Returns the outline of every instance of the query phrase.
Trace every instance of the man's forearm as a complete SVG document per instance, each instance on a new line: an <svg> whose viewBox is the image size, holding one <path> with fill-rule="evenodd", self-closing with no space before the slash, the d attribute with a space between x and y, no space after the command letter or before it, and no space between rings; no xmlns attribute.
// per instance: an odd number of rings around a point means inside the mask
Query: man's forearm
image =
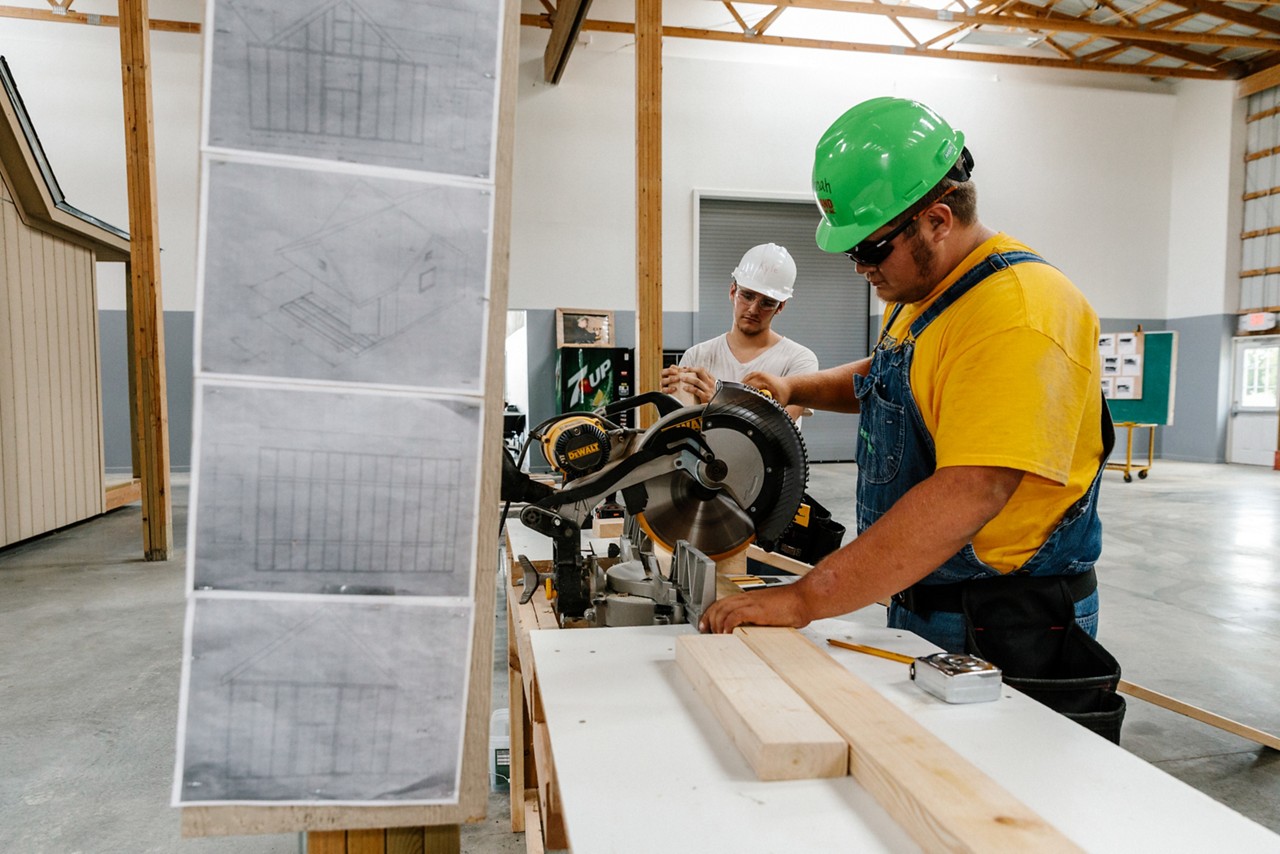
<svg viewBox="0 0 1280 854"><path fill-rule="evenodd" d="M883 517L855 539L820 563L793 586L803 599L809 620L845 614L886 598L922 579L962 548L1006 504L1024 474L1019 470L985 467L956 467L940 469L908 492Z"/></svg>
<svg viewBox="0 0 1280 854"><path fill-rule="evenodd" d="M853 375L857 374L866 375L871 362L869 358L813 373L789 376L791 394L788 403L817 410L851 413L859 411L858 401L853 390Z"/></svg>

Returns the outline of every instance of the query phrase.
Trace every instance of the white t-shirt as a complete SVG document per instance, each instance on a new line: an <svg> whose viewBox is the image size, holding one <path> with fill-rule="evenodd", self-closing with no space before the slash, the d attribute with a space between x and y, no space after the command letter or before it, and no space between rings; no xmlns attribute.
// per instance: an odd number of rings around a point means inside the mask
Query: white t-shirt
<svg viewBox="0 0 1280 854"><path fill-rule="evenodd" d="M717 337L694 345L685 351L680 361L680 367L704 367L715 379L739 382L749 373L758 371L779 376L785 376L815 372L820 368L817 357L811 350L785 337L747 363L740 362L730 350L726 333Z"/></svg>

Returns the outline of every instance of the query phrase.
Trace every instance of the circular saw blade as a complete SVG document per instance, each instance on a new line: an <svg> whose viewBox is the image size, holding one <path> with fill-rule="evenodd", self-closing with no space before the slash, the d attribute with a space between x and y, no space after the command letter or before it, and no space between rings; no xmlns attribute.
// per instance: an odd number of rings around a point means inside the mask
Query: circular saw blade
<svg viewBox="0 0 1280 854"><path fill-rule="evenodd" d="M683 472L673 472L645 483L649 499L644 510L637 514L637 520L649 537L674 553L678 540L685 540L692 543L712 560L722 560L745 550L755 538L755 526L751 518L733 500L723 493L708 493Z"/></svg>

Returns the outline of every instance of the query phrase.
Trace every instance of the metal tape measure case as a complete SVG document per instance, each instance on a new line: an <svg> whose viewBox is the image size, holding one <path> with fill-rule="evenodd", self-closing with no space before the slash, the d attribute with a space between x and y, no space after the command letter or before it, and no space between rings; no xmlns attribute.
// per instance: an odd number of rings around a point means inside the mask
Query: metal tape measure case
<svg viewBox="0 0 1280 854"><path fill-rule="evenodd" d="M916 658L910 668L911 678L927 692L947 702L956 704L993 701L999 698L1002 682L1002 674L999 668L976 656L942 652Z"/></svg>

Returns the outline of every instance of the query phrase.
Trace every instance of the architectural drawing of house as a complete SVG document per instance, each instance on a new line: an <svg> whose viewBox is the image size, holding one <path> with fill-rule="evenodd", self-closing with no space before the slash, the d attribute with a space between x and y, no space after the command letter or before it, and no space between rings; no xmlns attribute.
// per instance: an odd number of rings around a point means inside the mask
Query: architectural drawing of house
<svg viewBox="0 0 1280 854"><path fill-rule="evenodd" d="M314 9L265 43L249 44L250 89L248 102L250 126L256 130L284 131L421 144L429 66L408 56L356 1L335 0ZM446 65L439 65L434 73L443 75Z"/></svg>
<svg viewBox="0 0 1280 854"><path fill-rule="evenodd" d="M230 713L227 752L229 777L280 780L293 777L316 778L386 774L393 766L391 747L399 687L394 673L377 652L334 620L321 620L318 612L224 675L221 681ZM340 656L317 656L314 650L334 648L336 633L345 652Z"/></svg>
<svg viewBox="0 0 1280 854"><path fill-rule="evenodd" d="M448 279L467 263L464 254L445 239L431 233L402 207L392 206L335 225L278 249L298 275L305 277L306 292L281 306L281 311L308 328L332 348L355 354L404 330L429 314L442 295L432 292L436 281Z"/></svg>

